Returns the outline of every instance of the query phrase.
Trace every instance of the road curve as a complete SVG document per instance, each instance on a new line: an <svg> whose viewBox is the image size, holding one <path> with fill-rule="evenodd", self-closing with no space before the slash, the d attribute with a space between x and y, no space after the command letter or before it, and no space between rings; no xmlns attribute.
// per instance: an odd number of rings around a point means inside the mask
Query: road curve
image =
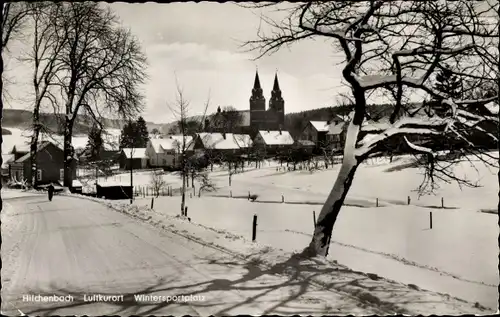
<svg viewBox="0 0 500 317"><path fill-rule="evenodd" d="M2 214L2 296L1 313L11 316L23 314L32 315L148 315L152 314L171 315L223 315L246 314L254 315L269 314L325 314L339 312L357 314L375 314L380 312L343 295L311 287L302 281L264 271L251 263L235 259L212 248L180 237L175 234L157 229L92 201L57 195L51 203L42 195L5 199ZM71 301L57 302L40 302L25 295L62 296ZM142 301L133 296L140 294L161 296ZM116 296L107 298L101 297L95 302L91 295Z"/></svg>

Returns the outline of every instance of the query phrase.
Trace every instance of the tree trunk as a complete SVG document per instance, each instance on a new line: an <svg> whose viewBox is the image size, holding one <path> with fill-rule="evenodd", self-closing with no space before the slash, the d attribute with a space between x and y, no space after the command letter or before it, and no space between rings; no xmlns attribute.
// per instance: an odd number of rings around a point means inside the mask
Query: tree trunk
<svg viewBox="0 0 500 317"><path fill-rule="evenodd" d="M39 110L35 107L33 114L33 119L34 123L33 126L33 134L31 139L30 150L30 154L31 176L31 184L34 188L37 184L37 159L36 161L37 154L38 142L40 129L41 127L39 123Z"/></svg>
<svg viewBox="0 0 500 317"><path fill-rule="evenodd" d="M362 120L353 120L349 125L348 130L348 134L344 150L344 156L342 164L333 187L329 195L320 212L314 232L312 240L307 248L302 253L310 257L317 256L327 256L328 254L333 228L346 196L351 186L357 168L363 159L362 158L356 159L355 148Z"/></svg>
<svg viewBox="0 0 500 317"><path fill-rule="evenodd" d="M185 200L186 184L186 175L185 171L183 171L182 176L182 184L181 201L181 215L184 215L185 204Z"/></svg>
<svg viewBox="0 0 500 317"><path fill-rule="evenodd" d="M72 185L73 176L73 172L74 150L72 144L72 131L73 121L66 119L64 133L64 179L63 186L70 188Z"/></svg>
<svg viewBox="0 0 500 317"><path fill-rule="evenodd" d="M348 162L343 164L340 170L335 183L327 199L320 212L314 232L313 238L310 244L305 251L309 256L327 256L330 244L331 237L334 226L343 204L346 196L351 186L354 175L359 164L352 164Z"/></svg>

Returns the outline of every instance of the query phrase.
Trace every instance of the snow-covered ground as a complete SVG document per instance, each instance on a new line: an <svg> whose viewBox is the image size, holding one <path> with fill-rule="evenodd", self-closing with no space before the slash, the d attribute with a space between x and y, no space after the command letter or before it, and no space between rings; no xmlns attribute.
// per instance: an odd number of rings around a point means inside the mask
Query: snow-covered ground
<svg viewBox="0 0 500 317"><path fill-rule="evenodd" d="M98 200L90 198L79 199L71 197L57 197L51 202L35 197L23 200L9 200L2 214L2 256L5 266L2 271L2 291L2 312L7 315L80 315L84 313L91 315L234 315L242 314L257 315L277 314L282 315L377 315L484 314L492 311L470 302L466 302L445 294L420 290L416 285L408 285L384 279L378 275L355 271L336 262L318 258L302 259L287 252L249 241L249 239L224 230L215 230L153 210L109 202L113 208L134 217L128 217L88 200ZM21 294L55 295L72 296L72 302L32 302L21 299ZM139 294L164 296L197 295L197 300L137 300L132 296ZM117 295L123 294L125 298L98 302L85 301L85 294Z"/></svg>
<svg viewBox="0 0 500 317"><path fill-rule="evenodd" d="M262 238L267 232L271 236L275 235L272 229L268 230L261 228L264 222L261 218L266 212L259 213L259 227L256 244L250 242L251 236L247 226L242 226L237 230L231 225L229 230L221 229L219 225L207 226L195 220L207 209L195 208L188 212L189 222L184 218L167 211L163 208L156 208L152 210L140 202L134 206L118 202L109 202L105 204L115 209L164 229L200 243L215 247L223 251L231 254L236 258L243 258L253 263L259 263L265 267L264 271L285 272L304 279L310 282L325 286L330 291L341 291L361 300L370 306L374 304L394 312L412 315L478 313L482 314L487 311L481 311L481 305L463 302L457 299L451 294L443 294L421 290L421 285L417 284L402 285L400 281L397 282L380 278L380 274L373 274L373 270L366 270L362 272L345 266L332 259L330 261L319 259L303 260L291 257L289 245L298 241L289 241L282 250L267 247L268 243ZM226 210L223 206L231 208L252 204L241 200L232 200L217 198L192 199L189 203L191 207L206 204ZM214 218L227 225L231 222L222 212L214 212ZM176 205L179 200L174 197L161 198L162 207L167 202L169 206ZM241 211L250 220L252 216L246 209ZM303 314L310 314L305 307ZM318 299L322 298L322 294L318 293ZM210 214L206 213L204 217L210 217ZM199 203L193 205L194 200ZM357 314L353 310L350 314ZM347 313L343 310L340 314Z"/></svg>
<svg viewBox="0 0 500 317"><path fill-rule="evenodd" d="M446 293L496 309L498 294L498 247L497 240L499 232L496 215L478 212L483 209L496 210L498 203L498 191L497 170L478 164L471 168L466 162L456 167L457 171L479 180L482 187L461 189L455 184L442 184L436 196L419 197L413 190L420 184L421 176L416 169L411 168L390 172L391 168L409 162L404 157L390 163L383 159L365 164L359 168L346 201L347 205L342 210L335 228L329 257L356 270L375 273L401 282L415 284L422 288ZM259 169L249 168L243 173L232 175L232 187L228 186L228 172L220 169L210 174L220 188L216 194L227 198L208 197L204 193L201 198L187 198L188 213L194 222L211 227L250 237L252 216L258 214L258 241L290 252L300 250L308 244L313 228L313 210L317 215L335 179L339 166L312 173L308 171L277 172L275 165ZM178 214L180 201L178 197L160 197L155 203L157 211L173 215ZM259 196L254 203L241 199L229 199L230 192L233 197L247 197L248 191ZM167 182L180 186L180 178L175 174L169 174ZM134 184L143 178L145 186L150 180L147 172L135 178ZM137 199L138 204L149 205L151 199ZM433 221L433 229L429 228L431 210ZM407 205L407 196L411 196L411 204ZM440 208L442 197L446 208ZM286 204L281 204L282 194ZM379 198L379 208L374 206Z"/></svg>

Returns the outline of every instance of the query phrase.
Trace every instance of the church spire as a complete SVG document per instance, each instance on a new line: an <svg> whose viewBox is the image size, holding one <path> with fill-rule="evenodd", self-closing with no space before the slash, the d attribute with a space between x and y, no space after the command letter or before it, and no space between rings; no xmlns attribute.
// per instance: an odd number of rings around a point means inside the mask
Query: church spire
<svg viewBox="0 0 500 317"><path fill-rule="evenodd" d="M254 82L254 86L252 90L252 95L251 99L264 99L263 95L263 91L260 84L260 78L259 80L258 70L256 70L256 73Z"/></svg>
<svg viewBox="0 0 500 317"><path fill-rule="evenodd" d="M279 83L278 80L277 73L276 71L274 82L273 91L280 91Z"/></svg>
<svg viewBox="0 0 500 317"><path fill-rule="evenodd" d="M254 87L252 88L257 89L261 89L260 81L258 73L258 70L256 70L256 73L254 83Z"/></svg>

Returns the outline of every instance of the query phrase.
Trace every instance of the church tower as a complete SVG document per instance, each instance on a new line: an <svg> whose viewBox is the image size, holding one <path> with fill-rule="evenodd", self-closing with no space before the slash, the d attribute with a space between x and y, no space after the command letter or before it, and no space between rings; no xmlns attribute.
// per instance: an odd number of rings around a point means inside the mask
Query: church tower
<svg viewBox="0 0 500 317"><path fill-rule="evenodd" d="M252 94L250 98L250 123L251 129L255 131L261 129L265 129L265 116L266 114L265 99L263 95L263 91L261 87L258 72L257 70L256 73L254 82L254 86L252 90Z"/></svg>
<svg viewBox="0 0 500 317"><path fill-rule="evenodd" d="M276 129L284 127L284 100L282 97L282 93L279 86L278 78L276 72L275 76L273 88L269 102L269 111L273 113L274 120L273 125Z"/></svg>

